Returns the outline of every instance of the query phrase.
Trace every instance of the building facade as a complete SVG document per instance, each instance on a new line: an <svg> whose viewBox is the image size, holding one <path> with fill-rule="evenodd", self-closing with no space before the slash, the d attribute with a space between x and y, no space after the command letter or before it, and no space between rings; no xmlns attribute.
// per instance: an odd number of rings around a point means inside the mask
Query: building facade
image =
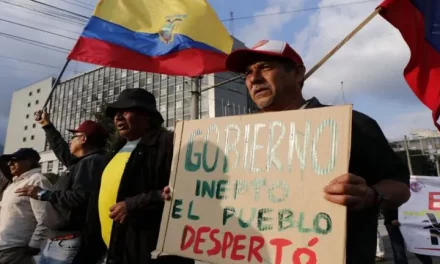
<svg viewBox="0 0 440 264"><path fill-rule="evenodd" d="M48 78L13 93L6 136L4 153L10 153L14 152L20 148L30 147L40 152L45 150L45 136L44 132L34 120L34 112L39 109L41 109L51 90L54 80L53 78Z"/></svg>
<svg viewBox="0 0 440 264"><path fill-rule="evenodd" d="M176 121L181 120L189 120L191 116L191 93L194 79L189 77L167 75L106 67L100 67L85 73L80 74L61 82L55 90L49 105L51 121L67 141L71 138L67 129L75 128L82 122L89 119L94 120L96 115L104 111L105 105L114 102L124 89L135 88L142 88L147 90L155 96L158 108L165 120L164 126L172 130ZM238 75L227 72L204 75L200 80L201 88L199 104L199 117L203 119L223 116L240 115L256 111L256 107L250 98L242 78L226 83L222 83ZM35 131L34 140L27 139L31 136L25 129L22 118L8 127L8 137L6 141L8 150L25 146L33 147L40 152L43 172L50 172L57 173L64 168L57 160L46 141L43 130L39 127L33 128ZM36 89L40 89L41 96L38 100L43 103L49 93L53 79L30 86L14 93L13 102L11 109L11 120L17 115L26 117L29 113L29 117L33 122L33 112L41 105L34 105L29 109L23 109L20 99ZM15 140L18 131L21 139L26 137L27 144L21 144L8 143ZM243 48L244 44L234 38L234 49ZM35 126L32 122L24 125ZM43 85L47 86L44 90Z"/></svg>

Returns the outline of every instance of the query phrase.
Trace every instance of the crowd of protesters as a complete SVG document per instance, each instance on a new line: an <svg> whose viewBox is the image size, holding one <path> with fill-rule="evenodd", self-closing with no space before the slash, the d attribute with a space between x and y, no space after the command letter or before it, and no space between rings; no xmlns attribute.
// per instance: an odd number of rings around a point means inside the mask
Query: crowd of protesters
<svg viewBox="0 0 440 264"><path fill-rule="evenodd" d="M40 111L35 112L35 119L44 129L48 142L57 157L68 169L51 182L41 172L38 153L31 149L21 149L10 155L3 155L0 162L4 177L0 182L0 189L3 193L0 212L0 264L24 264L33 263L33 256L40 255L39 263L44 264L105 264L177 264L194 263L194 260L173 256L163 256L156 259L151 259L151 252L155 249L159 233L164 201L173 199L168 185L173 154L173 133L163 128L164 120L156 107L156 100L151 93L143 89L127 89L122 91L115 102L107 106L105 114L114 121L119 137L110 154L103 151L108 133L101 125L93 121L85 121L78 128L70 130L71 134L70 145L64 140L51 122L48 112ZM377 218L380 209L395 209L409 199L409 170L394 153L377 123L366 115L353 110L351 153L349 172L334 179L323 189L323 197L333 203L348 207L347 223L346 264L375 263ZM286 43L278 41L263 41L251 49L234 51L227 57L226 66L231 71L244 74L245 82L252 99L263 112L271 112L328 107L314 97L306 101L302 94L305 77L305 68L301 57Z"/></svg>

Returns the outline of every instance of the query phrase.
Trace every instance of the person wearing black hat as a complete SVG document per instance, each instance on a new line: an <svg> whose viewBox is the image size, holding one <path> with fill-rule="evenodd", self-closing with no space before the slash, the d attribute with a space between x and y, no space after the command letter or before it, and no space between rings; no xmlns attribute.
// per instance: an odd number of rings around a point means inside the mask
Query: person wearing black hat
<svg viewBox="0 0 440 264"><path fill-rule="evenodd" d="M165 256L158 259L151 259L151 252L156 248L164 203L161 197L161 190L168 184L173 153L173 133L162 127L164 120L156 108L156 101L153 95L144 89L127 89L121 92L117 100L106 107L106 115L112 118L120 136L120 140L115 146L112 158L103 173L99 193L92 195L89 206L88 223L81 248L74 262L80 264L110 263L119 264L179 264L194 263L194 261L175 256Z"/></svg>
<svg viewBox="0 0 440 264"><path fill-rule="evenodd" d="M107 132L101 125L96 122L88 120L83 122L75 129L68 130L72 135L69 145L50 121L49 114L43 111L37 111L35 115L35 120L42 125L51 148L56 156L68 169L58 179L53 191L36 186L27 186L18 190L22 194L37 200L48 201L49 205L46 210L47 216L45 223L50 230L46 246L39 261L40 264L58 264L63 263L70 264L75 256L79 247L81 234L85 224L88 201L92 190L98 186L102 172L108 161L104 148L106 142Z"/></svg>
<svg viewBox="0 0 440 264"><path fill-rule="evenodd" d="M52 186L48 179L42 174L39 164L40 156L35 150L28 148L23 148L10 155L2 155L0 158L9 165L10 171L13 177L12 182L5 190L1 205L0 218L0 264L27 264L34 263L33 256L37 255L40 251L40 247L47 236L47 228L44 223L46 203L26 197L23 197L16 191L25 186L32 185L45 189L50 190Z"/></svg>

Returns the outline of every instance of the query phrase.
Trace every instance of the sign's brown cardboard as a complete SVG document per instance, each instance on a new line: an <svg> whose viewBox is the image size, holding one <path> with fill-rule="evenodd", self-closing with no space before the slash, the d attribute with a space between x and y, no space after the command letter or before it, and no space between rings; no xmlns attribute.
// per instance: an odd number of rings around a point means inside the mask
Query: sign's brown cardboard
<svg viewBox="0 0 440 264"><path fill-rule="evenodd" d="M152 254L155 258L161 254L177 255L211 263L295 263L314 263L337 264L345 263L346 219L346 208L324 200L323 189L332 179L348 172L351 136L352 106L335 106L308 110L302 110L178 122L176 126L174 154L170 183L173 199L165 204L157 250Z"/></svg>

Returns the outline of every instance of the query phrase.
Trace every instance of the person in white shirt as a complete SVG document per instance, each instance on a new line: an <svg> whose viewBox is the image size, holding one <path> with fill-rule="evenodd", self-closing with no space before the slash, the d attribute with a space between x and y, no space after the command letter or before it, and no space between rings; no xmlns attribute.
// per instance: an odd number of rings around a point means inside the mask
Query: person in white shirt
<svg viewBox="0 0 440 264"><path fill-rule="evenodd" d="M40 156L35 150L28 148L23 148L10 155L2 155L0 158L7 162L13 177L12 182L6 189L1 202L0 221L0 264L28 264L35 263L32 257L39 254L41 247L47 236L47 229L43 223L45 215L46 202L39 201L19 194L20 188L30 185L34 185L39 186L43 189L52 189L51 183L41 172L39 164Z"/></svg>

